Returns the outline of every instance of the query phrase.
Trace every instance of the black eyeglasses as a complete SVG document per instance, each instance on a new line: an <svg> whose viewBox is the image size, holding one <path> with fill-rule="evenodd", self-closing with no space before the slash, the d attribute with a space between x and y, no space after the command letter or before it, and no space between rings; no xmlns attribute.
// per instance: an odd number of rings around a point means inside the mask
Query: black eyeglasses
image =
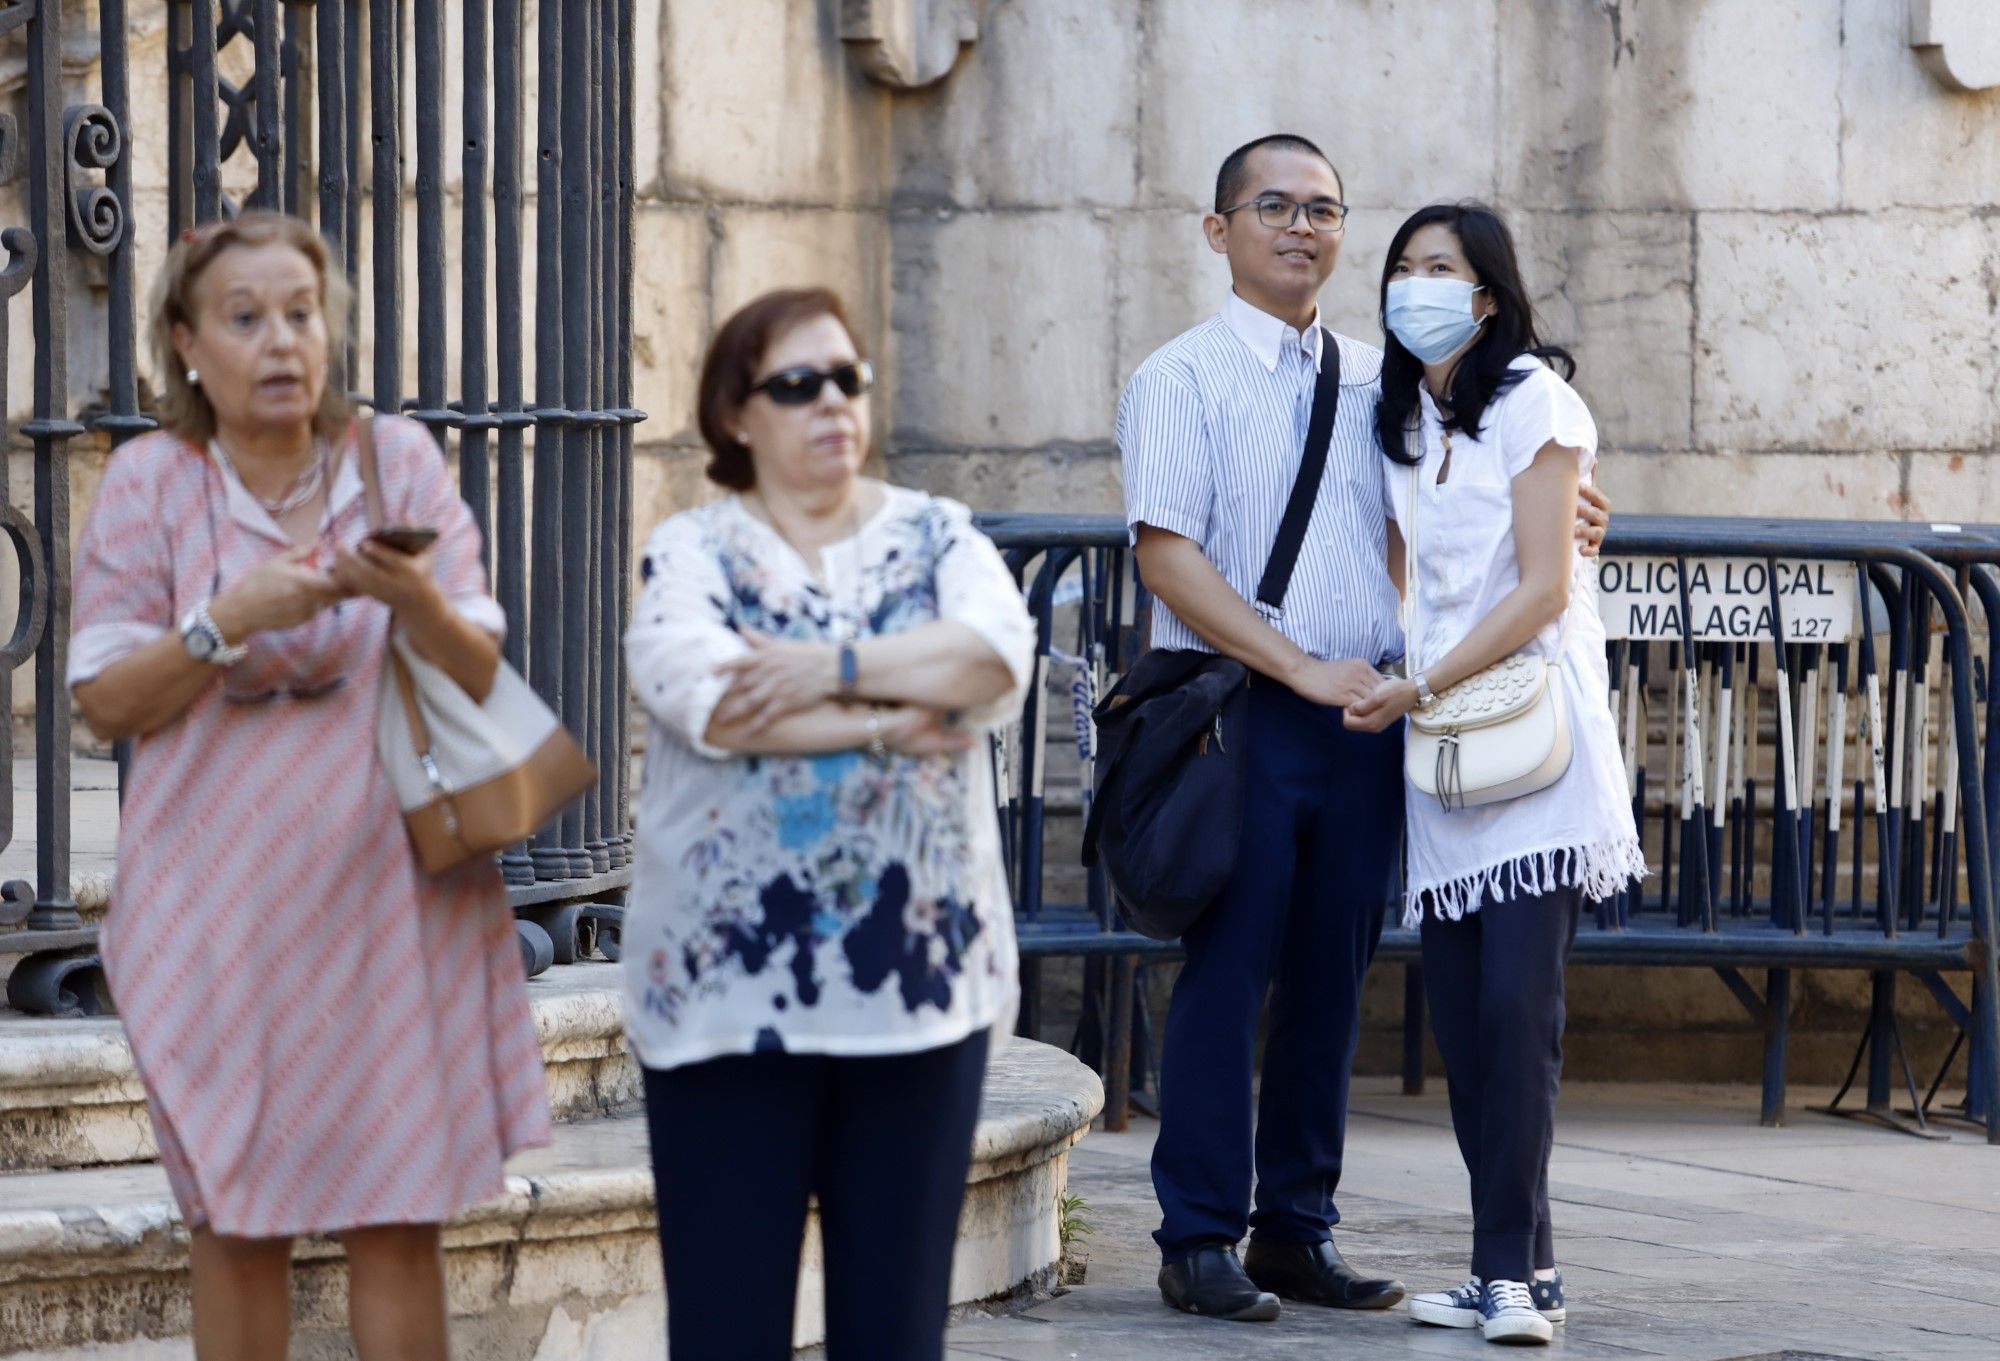
<svg viewBox="0 0 2000 1361"><path fill-rule="evenodd" d="M820 396L827 382L832 382L845 397L853 399L871 390L874 382L873 366L866 360L834 366L826 372L803 366L782 370L752 385L748 392L766 394L775 404L789 406L810 404Z"/></svg>
<svg viewBox="0 0 2000 1361"><path fill-rule="evenodd" d="M1342 230L1349 209L1347 205L1329 200L1318 200L1302 203L1280 196L1268 195L1221 210L1224 217L1245 208L1255 207L1260 224L1273 230L1287 230L1296 221L1300 212L1304 212L1311 227L1316 231L1329 234Z"/></svg>

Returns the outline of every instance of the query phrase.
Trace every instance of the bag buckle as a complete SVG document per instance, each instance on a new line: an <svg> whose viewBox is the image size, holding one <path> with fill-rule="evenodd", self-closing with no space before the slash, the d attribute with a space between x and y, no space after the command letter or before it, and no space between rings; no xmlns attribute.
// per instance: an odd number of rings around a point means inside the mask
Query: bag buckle
<svg viewBox="0 0 2000 1361"><path fill-rule="evenodd" d="M454 792L451 785L442 775L432 755L428 751L419 755L418 759L433 790L440 795L448 795Z"/></svg>
<svg viewBox="0 0 2000 1361"><path fill-rule="evenodd" d="M1259 599L1253 603L1259 614L1265 621L1274 625L1282 622L1284 615L1283 605L1274 605Z"/></svg>

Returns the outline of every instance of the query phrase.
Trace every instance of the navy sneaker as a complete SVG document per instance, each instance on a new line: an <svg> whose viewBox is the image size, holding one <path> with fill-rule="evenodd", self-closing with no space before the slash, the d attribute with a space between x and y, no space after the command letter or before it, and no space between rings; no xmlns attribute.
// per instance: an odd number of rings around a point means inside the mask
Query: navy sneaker
<svg viewBox="0 0 2000 1361"><path fill-rule="evenodd" d="M1479 1278L1472 1277L1464 1284L1450 1291L1419 1294L1410 1298L1409 1311L1417 1322L1443 1327L1468 1328L1481 1326L1482 1318L1479 1304L1483 1286Z"/></svg>
<svg viewBox="0 0 2000 1361"><path fill-rule="evenodd" d="M1566 1321L1566 1311L1561 1273L1557 1270L1552 1280L1530 1280L1529 1287L1533 1303L1539 1313L1551 1323L1562 1323Z"/></svg>
<svg viewBox="0 0 2000 1361"><path fill-rule="evenodd" d="M1490 1342L1545 1346L1553 1336L1552 1324L1538 1310L1527 1284L1519 1281L1496 1280L1482 1283L1479 1304L1483 1337Z"/></svg>

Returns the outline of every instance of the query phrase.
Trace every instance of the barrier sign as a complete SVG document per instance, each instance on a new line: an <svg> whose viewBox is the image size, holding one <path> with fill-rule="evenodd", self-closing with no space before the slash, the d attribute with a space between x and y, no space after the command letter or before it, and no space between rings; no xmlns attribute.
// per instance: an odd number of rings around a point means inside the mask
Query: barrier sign
<svg viewBox="0 0 2000 1361"><path fill-rule="evenodd" d="M1695 641L1771 642L1772 571L1776 572L1776 594L1786 641L1801 643L1845 642L1858 636L1858 574L1854 563L1802 560L1769 562L1761 558L1693 558L1686 560L1688 607ZM1608 639L1679 642L1683 636L1680 564L1675 558L1606 557L1598 563L1599 609Z"/></svg>

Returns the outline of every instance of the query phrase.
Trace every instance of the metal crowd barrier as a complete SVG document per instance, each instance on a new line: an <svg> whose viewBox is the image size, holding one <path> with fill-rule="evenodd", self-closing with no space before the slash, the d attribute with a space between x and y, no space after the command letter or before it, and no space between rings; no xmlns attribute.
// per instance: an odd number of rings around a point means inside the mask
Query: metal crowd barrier
<svg viewBox="0 0 2000 1361"><path fill-rule="evenodd" d="M1829 1109L1928 1134L1937 1119L1969 1120L2000 1144L2000 984L1991 899L2000 803L2000 690L1989 683L2000 660L2000 530L1976 527L1618 516L1599 567L1612 702L1651 875L1599 906L1576 942L1575 962L1709 967L1764 1031L1763 1121L1782 1122L1795 969L1863 970L1871 977L1871 1005L1847 1081ZM1150 1085L1154 1053L1142 971L1179 950L1123 929L1102 877L1048 852L1050 829L1088 804L1091 740L1086 710L1138 652L1146 598L1116 517L1002 514L980 518L1016 571L1040 626L1040 676L996 767L1024 962L1022 1030L1040 1027L1042 961L1068 955L1085 960L1081 1016L1072 1048L1104 1073L1111 1120ZM1914 1071L1897 1024L1898 985L1907 978L1941 1009L1957 1037L1928 1083ZM1417 935L1401 928L1389 894L1380 958L1405 965L1405 1086L1422 1086L1422 993ZM1948 1111L1936 1102L1961 1053L1966 1054L1966 1098ZM1866 1063L1861 1105L1843 1104ZM1971 978L1970 1004L1951 982Z"/></svg>

